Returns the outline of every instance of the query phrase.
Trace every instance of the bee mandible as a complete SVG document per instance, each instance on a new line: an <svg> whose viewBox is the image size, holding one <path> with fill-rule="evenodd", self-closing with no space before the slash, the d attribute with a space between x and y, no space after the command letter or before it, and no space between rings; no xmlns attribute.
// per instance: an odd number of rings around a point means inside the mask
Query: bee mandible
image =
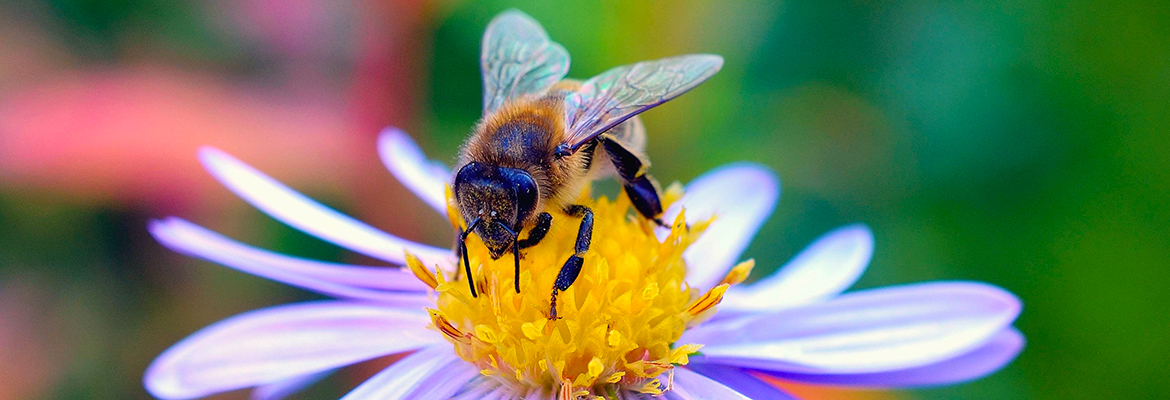
<svg viewBox="0 0 1170 400"><path fill-rule="evenodd" d="M515 261L514 289L520 293L520 251L539 243L548 232L554 219L546 210L560 210L581 220L573 251L559 272L551 292L550 319L556 319L556 295L568 289L578 277L592 238L593 216L590 208L574 203L588 181L615 174L638 214L662 226L662 209L659 186L646 171L649 165L644 154L647 134L637 115L681 95L717 73L724 60L716 55L685 55L615 67L583 82L564 79L569 67L569 53L559 44L551 41L539 23L521 12L511 9L492 19L483 37L480 60L483 80L483 115L463 147L452 186L455 203L467 226L460 229L456 249L462 258L473 298L477 296L466 245L467 236L474 232L486 246L494 260L510 251ZM520 235L526 228L529 234L521 240Z"/></svg>

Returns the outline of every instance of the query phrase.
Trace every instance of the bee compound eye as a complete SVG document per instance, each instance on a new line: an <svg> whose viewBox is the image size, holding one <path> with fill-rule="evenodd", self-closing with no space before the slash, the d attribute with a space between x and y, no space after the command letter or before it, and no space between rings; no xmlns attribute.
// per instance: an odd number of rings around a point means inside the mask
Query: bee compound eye
<svg viewBox="0 0 1170 400"><path fill-rule="evenodd" d="M534 212L538 198L538 186L532 177L526 172L521 171L513 181L516 192L518 221L522 221Z"/></svg>

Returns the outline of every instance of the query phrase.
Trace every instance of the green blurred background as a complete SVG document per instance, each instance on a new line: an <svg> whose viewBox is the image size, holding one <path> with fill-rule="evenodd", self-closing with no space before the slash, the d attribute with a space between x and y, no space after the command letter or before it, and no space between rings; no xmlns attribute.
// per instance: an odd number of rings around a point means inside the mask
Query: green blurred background
<svg viewBox="0 0 1170 400"><path fill-rule="evenodd" d="M373 144L379 128L391 124L407 128L431 156L449 162L479 114L478 40L490 17L512 6L533 15L573 55L572 77L584 78L619 64L691 52L721 53L727 61L721 73L689 94L645 114L654 173L661 181L685 181L724 163L748 159L774 168L783 181L781 203L745 255L757 259L756 278L771 272L818 235L840 225L862 220L876 232L876 255L857 288L939 279L979 280L1001 286L1021 296L1025 308L1017 324L1029 340L1020 358L999 373L969 384L896 393L901 398L1163 398L1170 389L1170 262L1170 139L1170 5L1157 1L1025 1L545 2L255 0L174 2L158 0L11 0L0 4L0 399L149 398L139 383L144 367L167 346L210 322L256 307L314 298L312 294L169 253L145 234L148 219L177 214L259 246L326 260L369 262L272 221L231 196L200 171L193 153L199 144L218 146L327 204L411 239L448 244L448 226L380 169ZM376 361L328 379L299 398L335 398L378 368ZM885 393L814 391L809 396L875 398Z"/></svg>

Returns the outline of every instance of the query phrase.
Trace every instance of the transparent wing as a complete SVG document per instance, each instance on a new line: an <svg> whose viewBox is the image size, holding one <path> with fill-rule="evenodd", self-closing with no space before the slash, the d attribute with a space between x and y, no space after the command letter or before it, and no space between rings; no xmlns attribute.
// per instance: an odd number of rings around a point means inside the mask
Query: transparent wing
<svg viewBox="0 0 1170 400"><path fill-rule="evenodd" d="M572 152L586 142L631 117L672 99L693 88L715 74L721 68L723 61L719 55L687 55L644 62L613 68L588 80L575 92L568 94L565 99L566 144Z"/></svg>
<svg viewBox="0 0 1170 400"><path fill-rule="evenodd" d="M527 15L517 10L509 10L495 17L489 25L482 42L481 65L484 89L484 113L494 111L508 100L527 94L542 92L565 76L569 67L569 55L561 45L550 41L546 33L539 23Z"/></svg>

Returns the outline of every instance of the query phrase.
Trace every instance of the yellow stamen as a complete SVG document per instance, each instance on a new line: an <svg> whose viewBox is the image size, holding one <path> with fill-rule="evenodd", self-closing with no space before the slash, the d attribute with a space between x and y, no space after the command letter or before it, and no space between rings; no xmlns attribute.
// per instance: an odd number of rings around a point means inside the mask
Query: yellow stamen
<svg viewBox="0 0 1170 400"><path fill-rule="evenodd" d="M661 395L663 392L661 382L656 378L645 382L639 387L632 389L633 391L645 394L656 395L654 396Z"/></svg>
<svg viewBox="0 0 1170 400"><path fill-rule="evenodd" d="M467 237L468 257L480 296L471 298L464 274L456 274L451 282L439 273L432 274L411 254L406 262L418 278L438 292L436 309L430 311L434 328L455 345L456 354L481 369L484 375L524 390L554 390L561 399L604 396L626 390L660 395L664 387L658 378L689 362L689 356L700 350L697 344L676 343L686 328L710 313L729 285L741 282L752 269L750 260L733 268L722 284L702 295L685 283L687 265L681 256L706 228L710 220L688 225L682 212L674 219L667 239L660 241L644 219L637 217L625 195L612 202L604 197L594 200L585 194L576 202L594 210L594 227L591 244L579 276L570 288L557 294L557 320L549 319L550 295L560 269L572 253L580 219L550 209L554 223L541 243L522 252L520 294L514 292L514 265L510 256L494 260L476 235ZM664 206L682 197L681 185L672 185L664 194ZM448 215L454 227L463 226L448 189Z"/></svg>
<svg viewBox="0 0 1170 400"><path fill-rule="evenodd" d="M425 284L433 289L437 288L439 284L438 279L435 274L428 270L423 264L419 258L407 251L405 254L408 267L417 278Z"/></svg>
<svg viewBox="0 0 1170 400"><path fill-rule="evenodd" d="M693 316L696 316L712 308L721 302L723 295L730 285L726 284L720 284L704 294L689 306L687 308L687 313Z"/></svg>
<svg viewBox="0 0 1170 400"><path fill-rule="evenodd" d="M456 342L463 343L469 342L471 337L461 331L450 323L440 312L433 310L428 310L432 319L432 324L435 327L448 338Z"/></svg>
<svg viewBox="0 0 1170 400"><path fill-rule="evenodd" d="M445 185L445 194L447 210L447 217L453 228L457 231L461 229L460 216L454 197L452 189L449 185Z"/></svg>
<svg viewBox="0 0 1170 400"><path fill-rule="evenodd" d="M743 282L747 278L754 267L754 259L749 259L738 264L732 268L719 284L735 285Z"/></svg>

